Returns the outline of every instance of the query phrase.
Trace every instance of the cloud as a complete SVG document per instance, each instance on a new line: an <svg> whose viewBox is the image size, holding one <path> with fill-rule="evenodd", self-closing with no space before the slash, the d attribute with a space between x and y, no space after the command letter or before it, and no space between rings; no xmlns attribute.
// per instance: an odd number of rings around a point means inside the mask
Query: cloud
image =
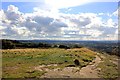
<svg viewBox="0 0 120 80"><path fill-rule="evenodd" d="M19 12L17 7L16 7L13 5L9 5L7 11L10 12L14 12L18 13Z"/></svg>
<svg viewBox="0 0 120 80"><path fill-rule="evenodd" d="M80 1L78 0L56 0L58 1L54 0L45 0L45 3L49 5L54 8L60 9L63 8L67 8L76 6L85 4L89 2L89 0ZM91 0L93 1L95 0Z"/></svg>
<svg viewBox="0 0 120 80"><path fill-rule="evenodd" d="M97 14L93 13L88 13L70 14L61 13L58 11L45 10L38 8L34 8L34 11L30 13L24 13L20 12L18 8L13 5L10 5L6 11L4 10L0 10L0 14L2 14L2 16L0 16L0 31L2 34L3 38L7 38L24 39L63 39L67 40L65 39L86 40L97 40L104 39L102 40L109 39L116 39L118 26L117 22L116 22L111 18L107 20L103 20L104 18L99 15L104 15L100 13ZM77 4L77 3L72 5L68 3L65 7L76 6ZM62 8L60 5L58 8ZM113 37L115 38L112 38Z"/></svg>
<svg viewBox="0 0 120 80"><path fill-rule="evenodd" d="M8 20L14 20L14 21L18 20L22 18L22 13L18 11L18 8L13 5L9 5L7 11L4 11Z"/></svg>
<svg viewBox="0 0 120 80"><path fill-rule="evenodd" d="M118 8L113 14L114 16L118 16Z"/></svg>
<svg viewBox="0 0 120 80"><path fill-rule="evenodd" d="M112 16L114 16L120 18L120 5L118 3L118 8L113 12ZM119 3L120 3L120 2L119 1Z"/></svg>

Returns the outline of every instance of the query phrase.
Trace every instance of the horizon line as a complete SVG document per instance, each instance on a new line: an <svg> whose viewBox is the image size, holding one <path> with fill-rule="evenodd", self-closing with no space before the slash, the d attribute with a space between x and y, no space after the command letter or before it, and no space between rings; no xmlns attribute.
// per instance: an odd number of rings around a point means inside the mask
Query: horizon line
<svg viewBox="0 0 120 80"><path fill-rule="evenodd" d="M120 41L120 40L61 40L49 39L0 39L1 40L27 40L25 41L30 40L32 41L33 40L43 40L56 41Z"/></svg>

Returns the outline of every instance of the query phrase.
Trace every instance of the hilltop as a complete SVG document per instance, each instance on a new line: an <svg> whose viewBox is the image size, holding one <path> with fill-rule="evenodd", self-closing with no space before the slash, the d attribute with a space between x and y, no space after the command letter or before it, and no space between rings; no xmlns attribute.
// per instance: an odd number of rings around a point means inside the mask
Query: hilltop
<svg viewBox="0 0 120 80"><path fill-rule="evenodd" d="M36 42L38 43L30 42L22 41L22 42L18 40L2 40L3 49L2 50L2 60L3 64L2 65L3 73L2 77L5 78L117 78L118 76L118 60L119 60L117 52L118 48L117 49L117 45L115 42L109 43L105 43L103 41L101 45L100 43L102 42L93 43L85 43L85 42L81 43L67 43L63 44L62 42L60 43L54 43ZM87 44L86 45L82 45L83 43ZM107 52L108 50L109 52L109 53ZM112 52L113 50L114 52L114 53ZM108 46L111 45L113 46ZM109 50L112 49L111 51ZM103 45L103 49L102 47ZM117 53L117 57L116 55Z"/></svg>

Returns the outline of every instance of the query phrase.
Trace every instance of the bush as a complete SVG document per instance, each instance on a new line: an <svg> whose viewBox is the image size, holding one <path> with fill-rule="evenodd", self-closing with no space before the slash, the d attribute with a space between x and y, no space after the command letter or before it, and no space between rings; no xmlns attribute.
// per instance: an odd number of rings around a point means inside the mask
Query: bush
<svg viewBox="0 0 120 80"><path fill-rule="evenodd" d="M65 45L59 45L59 48L70 49L70 47Z"/></svg>
<svg viewBox="0 0 120 80"><path fill-rule="evenodd" d="M44 48L48 48L53 47L49 44L44 43L40 43L39 42L38 47Z"/></svg>
<svg viewBox="0 0 120 80"><path fill-rule="evenodd" d="M2 40L2 49L11 49L15 48L15 45L12 41L8 40Z"/></svg>

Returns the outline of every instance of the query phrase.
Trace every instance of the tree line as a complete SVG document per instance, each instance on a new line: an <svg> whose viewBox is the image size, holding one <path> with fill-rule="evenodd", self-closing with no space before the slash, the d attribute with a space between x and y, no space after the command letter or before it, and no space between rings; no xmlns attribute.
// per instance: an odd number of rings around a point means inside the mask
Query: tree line
<svg viewBox="0 0 120 80"><path fill-rule="evenodd" d="M2 41L2 49L10 49L23 48L61 48L66 49L75 48L79 48L84 47L82 45L78 44L71 44L73 45L69 44L68 45L64 44L52 44L40 42L39 43L29 42L21 42L16 40L12 40L2 39L1 43Z"/></svg>

